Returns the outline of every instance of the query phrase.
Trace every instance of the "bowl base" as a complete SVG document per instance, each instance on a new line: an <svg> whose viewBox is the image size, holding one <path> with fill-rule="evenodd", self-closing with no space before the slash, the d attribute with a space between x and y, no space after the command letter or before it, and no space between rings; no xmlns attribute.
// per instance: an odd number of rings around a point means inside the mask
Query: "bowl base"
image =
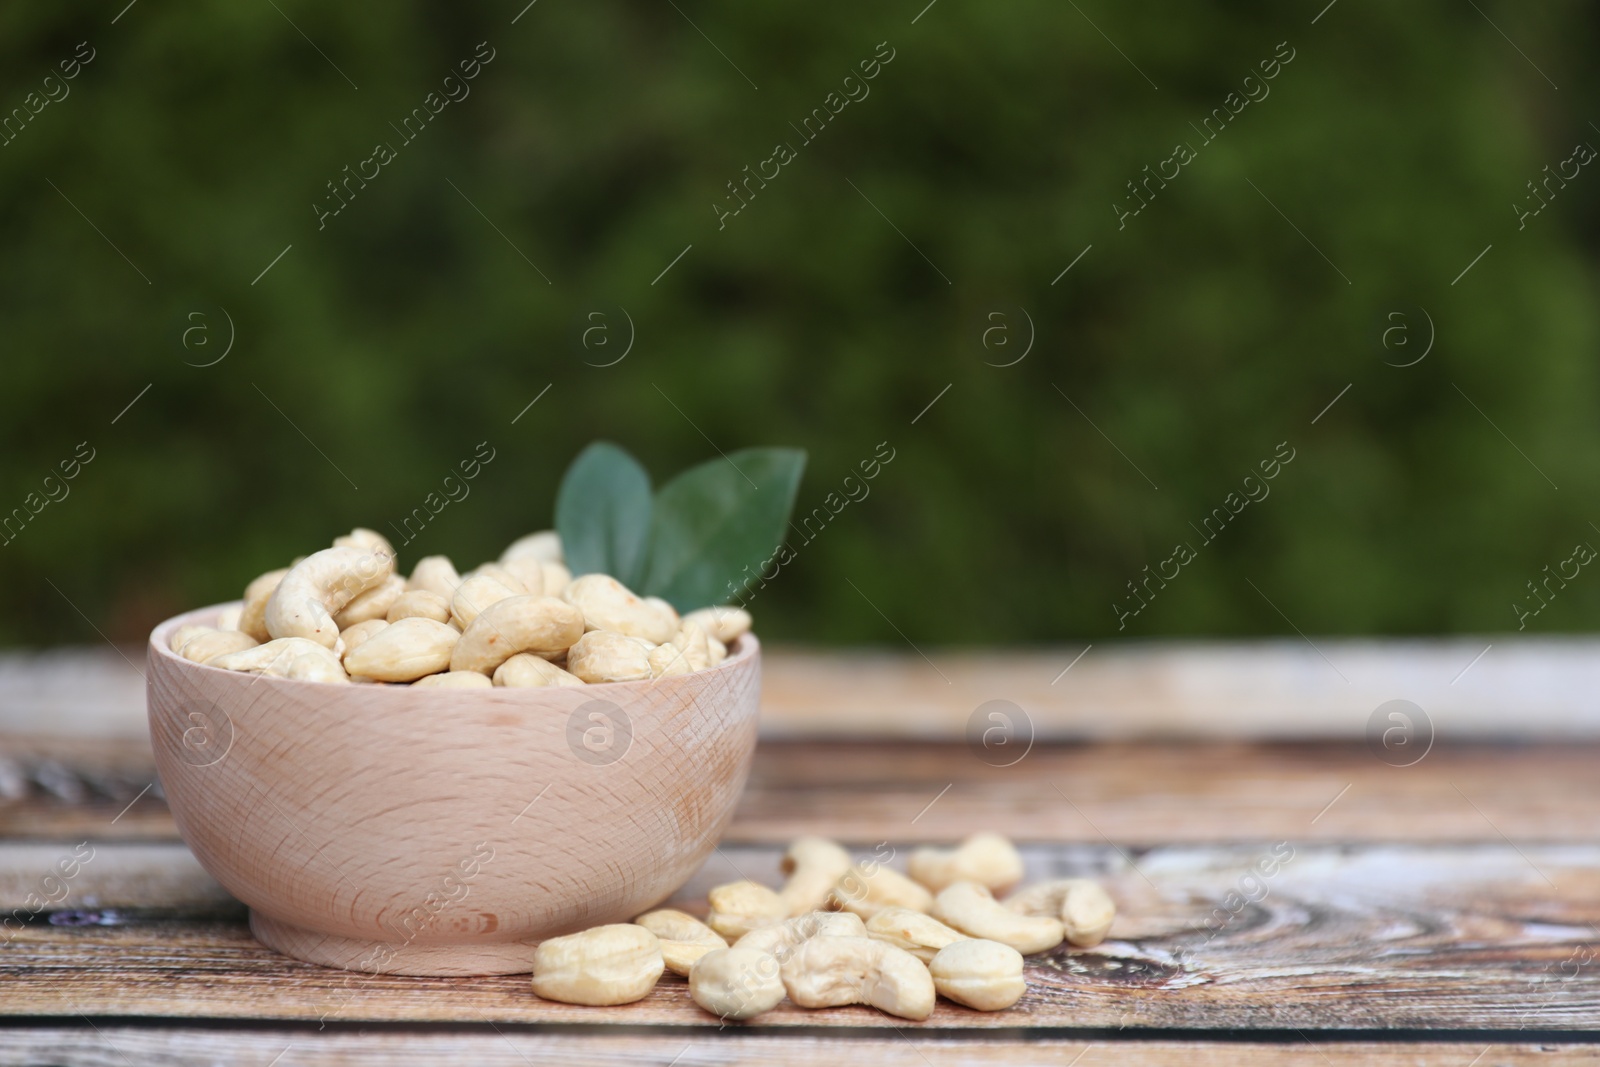
<svg viewBox="0 0 1600 1067"><path fill-rule="evenodd" d="M292 958L328 967L373 974L391 974L421 976L482 976L531 972L536 942L477 943L454 945L421 945L345 938L287 924L251 909L249 919L250 931L262 944Z"/></svg>

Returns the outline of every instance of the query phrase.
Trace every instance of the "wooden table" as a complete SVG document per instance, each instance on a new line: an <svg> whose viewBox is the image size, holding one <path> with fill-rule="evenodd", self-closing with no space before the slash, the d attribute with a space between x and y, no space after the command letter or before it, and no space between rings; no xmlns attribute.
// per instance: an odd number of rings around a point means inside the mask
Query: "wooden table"
<svg viewBox="0 0 1600 1067"><path fill-rule="evenodd" d="M1371 703L1319 731L1332 740L1135 740L1171 709L1127 703L1121 727L1085 730L1070 696L1031 698L1032 747L1011 767L911 718L924 695L895 699L893 680L922 662L913 658L772 657L768 732L733 827L679 900L701 911L707 887L742 876L776 884L782 846L797 833L827 834L865 852L884 842L902 857L912 845L998 828L1022 844L1031 877L1086 874L1103 880L1121 908L1109 941L1094 950L1061 949L1029 959L1027 994L1014 1010L984 1015L945 1002L921 1025L860 1008L807 1012L787 1004L750 1024L719 1027L669 974L645 1002L603 1010L538 1001L524 976L451 980L343 973L294 962L253 941L242 908L205 875L182 844L158 795L135 709L102 691L93 738L23 728L41 689L1 704L0 914L64 887L42 880L61 858L91 854L56 899L0 943L0 1064L339 1064L360 1062L497 1064L962 1063L1403 1063L1472 1065L1600 1059L1600 746L1552 696L1518 733L1544 738L1490 741L1491 723L1438 734L1424 758L1408 767L1378 758L1361 735ZM1016 670L1064 666L1072 654L1013 657L986 675L982 657L936 661L962 693L948 722L962 724L976 694L1001 697ZM876 725L840 717L869 693ZM1107 663L1080 684L1110 686L1120 665ZM1158 677L1175 666L1152 653L1141 675ZM1258 687L1243 703L1282 698ZM1436 702L1436 722L1456 713Z"/></svg>

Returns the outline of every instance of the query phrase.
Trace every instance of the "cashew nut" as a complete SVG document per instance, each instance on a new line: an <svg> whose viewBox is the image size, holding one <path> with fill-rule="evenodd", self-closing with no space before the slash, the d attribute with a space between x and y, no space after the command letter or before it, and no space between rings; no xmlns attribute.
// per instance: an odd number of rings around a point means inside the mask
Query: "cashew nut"
<svg viewBox="0 0 1600 1067"><path fill-rule="evenodd" d="M679 614L670 602L662 598L654 596L642 597L643 602L656 610L658 614L670 621L675 633L681 622Z"/></svg>
<svg viewBox="0 0 1600 1067"><path fill-rule="evenodd" d="M789 877L779 892L791 916L797 916L823 907L831 890L852 865L849 853L835 842L820 837L804 836L792 841L779 868ZM686 620L685 626L696 625Z"/></svg>
<svg viewBox="0 0 1600 1067"><path fill-rule="evenodd" d="M1002 942L1027 956L1056 947L1064 938L1064 924L1057 918L1019 915L996 900L987 888L975 882L957 882L941 891L935 899L932 915L971 937Z"/></svg>
<svg viewBox="0 0 1600 1067"><path fill-rule="evenodd" d="M555 596L560 596L572 580L571 572L559 561L541 561L544 595Z"/></svg>
<svg viewBox="0 0 1600 1067"><path fill-rule="evenodd" d="M389 625L386 620L374 619L341 630L340 637L344 644L346 655L375 634Z"/></svg>
<svg viewBox="0 0 1600 1067"><path fill-rule="evenodd" d="M665 968L659 941L653 933L635 924L613 924L543 941L534 951L532 989L540 998L567 1003L600 1006L630 1003L649 995Z"/></svg>
<svg viewBox="0 0 1600 1067"><path fill-rule="evenodd" d="M880 910L866 922L867 935L909 952L926 964L941 950L956 942L968 940L967 936L926 914L901 907L891 907Z"/></svg>
<svg viewBox="0 0 1600 1067"><path fill-rule="evenodd" d="M352 599L381 584L393 573L394 556L358 548L341 547L320 550L291 568L268 600L265 611L266 629L273 638L302 637L337 651L338 628L332 616L343 609Z"/></svg>
<svg viewBox="0 0 1600 1067"><path fill-rule="evenodd" d="M692 672L711 666L709 641L704 629L692 620L682 620L670 643L682 650Z"/></svg>
<svg viewBox="0 0 1600 1067"><path fill-rule="evenodd" d="M412 684L412 688L491 688L493 683L486 676L474 671L446 671L422 677Z"/></svg>
<svg viewBox="0 0 1600 1067"><path fill-rule="evenodd" d="M250 648L217 657L209 665L223 669L291 679L336 683L348 683L349 679L337 655L319 643L304 638L293 637L276 639Z"/></svg>
<svg viewBox="0 0 1600 1067"><path fill-rule="evenodd" d="M968 939L953 943L937 952L927 964L937 992L951 1000L980 1011L996 1011L1012 1007L1025 991L1022 954L1013 947L990 940Z"/></svg>
<svg viewBox="0 0 1600 1067"><path fill-rule="evenodd" d="M496 564L487 564L479 568L475 573L487 573L497 577L502 572L519 582L528 595L554 595L547 592L544 587L544 565L536 559L523 558Z"/></svg>
<svg viewBox="0 0 1600 1067"><path fill-rule="evenodd" d="M545 530L526 535L513 542L501 555L500 562L504 563L523 558L528 558L559 563L564 559L559 535L553 530Z"/></svg>
<svg viewBox="0 0 1600 1067"><path fill-rule="evenodd" d="M1100 885L1088 879L1063 879L1024 887L1003 901L1012 911L1025 915L1059 918L1063 923L1066 940L1077 947L1092 947L1101 943L1110 929L1116 914L1115 903Z"/></svg>
<svg viewBox="0 0 1600 1067"><path fill-rule="evenodd" d="M877 864L870 870L862 866L853 866L843 874L829 892L827 906L833 909L849 911L865 919L886 907L902 907L926 913L933 907L933 896L928 890L893 869Z"/></svg>
<svg viewBox="0 0 1600 1067"><path fill-rule="evenodd" d="M513 581L515 588L490 575L474 575L463 580L456 589L451 599L452 619L463 633L482 611L497 602L515 596L525 595L520 584Z"/></svg>
<svg viewBox="0 0 1600 1067"><path fill-rule="evenodd" d="M689 973L689 986L692 999L706 1011L724 1020L744 1020L770 1010L783 1000L786 991L778 963L772 956L756 950L734 947L707 951L697 959Z"/></svg>
<svg viewBox="0 0 1600 1067"><path fill-rule="evenodd" d="M664 643L651 649L647 655L647 660L652 678L689 674L693 671L683 651L671 643Z"/></svg>
<svg viewBox="0 0 1600 1067"><path fill-rule="evenodd" d="M389 608L386 617L388 622L396 622L404 618L417 617L426 618L443 623L450 623L452 616L450 599L428 590L416 589L403 593Z"/></svg>
<svg viewBox="0 0 1600 1067"><path fill-rule="evenodd" d="M397 575L392 575L380 584L353 598L342 611L335 614L334 621L341 631L357 624L377 619L386 619L389 610L405 591L406 581Z"/></svg>
<svg viewBox="0 0 1600 1067"><path fill-rule="evenodd" d="M640 680L651 677L651 667L649 662L650 644L640 639L602 630L592 630L584 634L567 652L567 670L586 683L600 683Z"/></svg>
<svg viewBox="0 0 1600 1067"><path fill-rule="evenodd" d="M212 632L215 628L208 626L196 624L190 624L181 627L174 631L169 640L169 647L172 651L181 653L181 649L186 642L196 636L206 633Z"/></svg>
<svg viewBox="0 0 1600 1067"><path fill-rule="evenodd" d="M501 564L492 562L480 565L464 577L469 578L483 576L493 578L520 595L539 595L539 590L527 588L520 576Z"/></svg>
<svg viewBox="0 0 1600 1067"><path fill-rule="evenodd" d="M1022 879L1024 872L1023 861L1012 843L1002 835L990 832L981 832L966 838L956 849L917 848L908 859L908 874L932 891L937 892L957 881L974 881L996 892L1010 888Z"/></svg>
<svg viewBox="0 0 1600 1067"><path fill-rule="evenodd" d="M707 641L709 656L709 666L717 666L726 658L727 650L724 643L708 634Z"/></svg>
<svg viewBox="0 0 1600 1067"><path fill-rule="evenodd" d="M216 625L216 629L236 631L240 629L239 625L243 609L242 604L236 604L224 608L219 614Z"/></svg>
<svg viewBox="0 0 1600 1067"><path fill-rule="evenodd" d="M369 552L385 554L393 559L396 555L393 546L384 536L370 529L357 527L349 534L336 538L333 542L333 547L343 547L358 548Z"/></svg>
<svg viewBox="0 0 1600 1067"><path fill-rule="evenodd" d="M644 601L611 576L602 574L587 574L574 580L562 592L563 599L581 610L587 630L601 630L642 638L654 644L666 642L675 634L678 624L676 617L668 617L658 608Z"/></svg>
<svg viewBox="0 0 1600 1067"><path fill-rule="evenodd" d="M452 661L452 651L464 636L448 625L425 618L409 618L387 625L344 655L344 667L351 676L390 682L410 682L446 669Z"/></svg>
<svg viewBox="0 0 1600 1067"><path fill-rule="evenodd" d="M676 974L688 977L695 961L712 950L728 948L728 943L712 929L689 914L675 909L661 909L639 916L634 922L655 934L660 942L661 950L666 968Z"/></svg>
<svg viewBox="0 0 1600 1067"><path fill-rule="evenodd" d="M749 612L741 608L725 606L698 609L689 613L685 618L694 621L702 627L709 636L714 637L725 645L730 643L750 630L752 623L752 618Z"/></svg>
<svg viewBox="0 0 1600 1067"><path fill-rule="evenodd" d="M265 612L268 601L290 569L283 568L262 574L248 584L244 592L242 608L238 629L252 636L260 643L271 639L265 623Z"/></svg>
<svg viewBox="0 0 1600 1067"><path fill-rule="evenodd" d="M583 680L542 657L529 653L520 653L512 656L494 670L492 684L496 686L512 687L582 686Z"/></svg>
<svg viewBox="0 0 1600 1067"><path fill-rule="evenodd" d="M756 950L770 954L781 963L799 946L812 938L821 936L840 937L846 936L861 937L867 936L867 928L859 917L847 912L813 911L769 925L757 927L737 940L735 947Z"/></svg>
<svg viewBox="0 0 1600 1067"><path fill-rule="evenodd" d="M421 590L434 593L449 601L461 583L461 578L450 559L444 556L429 556L419 559L407 584L407 591L416 591Z"/></svg>
<svg viewBox="0 0 1600 1067"><path fill-rule="evenodd" d="M204 632L192 635L176 650L185 660L205 664L218 657L254 647L259 643L255 639L240 631L208 629Z"/></svg>
<svg viewBox="0 0 1600 1067"><path fill-rule="evenodd" d="M710 910L707 923L715 932L732 941L736 941L757 927L772 925L788 917L787 909L778 894L769 888L750 881L741 881L713 888L708 895Z"/></svg>
<svg viewBox="0 0 1600 1067"><path fill-rule="evenodd" d="M524 595L506 598L487 606L462 632L449 662L451 670L474 670L489 676L511 656L525 651L552 658L566 651L583 635L583 617L576 608L557 598Z"/></svg>
<svg viewBox="0 0 1600 1067"><path fill-rule="evenodd" d="M790 999L803 1008L817 1008L866 1003L889 1014L913 1020L927 1019L935 1004L935 986L928 970L918 958L885 942L856 937L816 937L803 944L782 964L780 974Z"/></svg>

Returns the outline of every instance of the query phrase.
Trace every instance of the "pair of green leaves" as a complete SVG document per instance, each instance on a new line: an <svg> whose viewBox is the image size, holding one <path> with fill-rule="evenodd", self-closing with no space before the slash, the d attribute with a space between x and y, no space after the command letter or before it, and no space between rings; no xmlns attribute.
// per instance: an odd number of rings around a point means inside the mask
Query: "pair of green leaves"
<svg viewBox="0 0 1600 1067"><path fill-rule="evenodd" d="M729 602L750 567L758 571L784 538L807 455L802 450L775 448L747 449L698 465L676 476L653 494L649 474L626 450L608 442L594 442L581 452L567 469L556 497L555 520L567 565L574 575L598 572L610 574L641 595L660 596L681 612Z"/></svg>

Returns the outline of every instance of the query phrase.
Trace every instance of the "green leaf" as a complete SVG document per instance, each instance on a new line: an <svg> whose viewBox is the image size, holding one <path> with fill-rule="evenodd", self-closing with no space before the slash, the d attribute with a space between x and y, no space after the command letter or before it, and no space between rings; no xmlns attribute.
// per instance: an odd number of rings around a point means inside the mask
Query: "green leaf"
<svg viewBox="0 0 1600 1067"><path fill-rule="evenodd" d="M564 474L556 499L555 520L567 566L575 576L599 571L611 575L634 589L642 574L647 539L650 533L652 509L651 486L648 473L625 449L604 441L591 443L577 456Z"/></svg>
<svg viewBox="0 0 1600 1067"><path fill-rule="evenodd" d="M806 459L805 451L779 448L745 449L689 469L668 482L657 494L642 593L663 597L681 611L728 603L749 567L757 573L783 540Z"/></svg>

